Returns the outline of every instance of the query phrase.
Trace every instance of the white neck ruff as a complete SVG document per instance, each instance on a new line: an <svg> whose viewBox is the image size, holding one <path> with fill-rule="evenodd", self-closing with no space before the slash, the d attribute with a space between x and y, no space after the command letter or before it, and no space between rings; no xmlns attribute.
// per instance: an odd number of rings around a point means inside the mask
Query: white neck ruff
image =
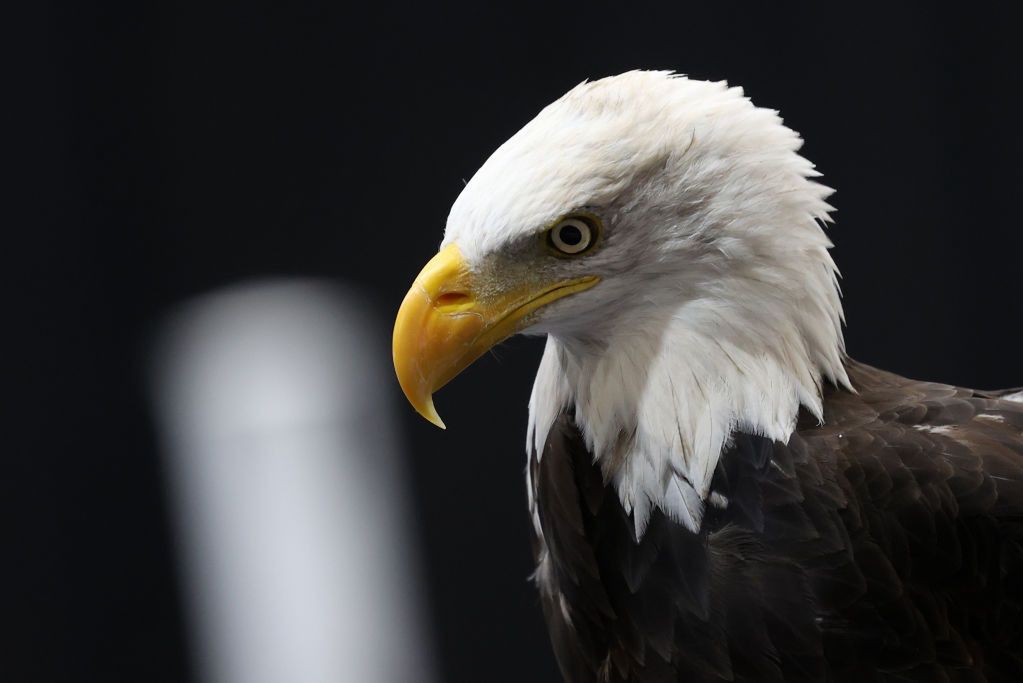
<svg viewBox="0 0 1023 683"><path fill-rule="evenodd" d="M794 429L801 404L820 420L822 377L848 387L840 325L833 307L835 295L833 280L824 286L807 288L802 299L769 296L729 297L727 307L718 299L700 299L662 310L662 316L640 315L618 321L618 332L599 342L549 335L530 400L527 450L540 459L551 426L561 411L570 406L590 452L619 496L625 510L633 515L637 540L642 537L654 508L696 532L700 527L715 468L735 429L786 442ZM832 280L832 270L820 268L820 277ZM728 285L741 290L742 281Z"/></svg>

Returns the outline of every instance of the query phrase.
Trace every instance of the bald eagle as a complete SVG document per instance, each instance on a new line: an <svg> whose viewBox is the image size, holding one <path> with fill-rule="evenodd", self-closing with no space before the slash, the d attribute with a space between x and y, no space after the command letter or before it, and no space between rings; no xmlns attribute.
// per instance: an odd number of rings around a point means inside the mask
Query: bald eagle
<svg viewBox="0 0 1023 683"><path fill-rule="evenodd" d="M802 140L774 112L753 106L740 89L661 72L633 72L580 85L553 103L493 153L462 191L451 209L441 249L416 278L397 315L392 355L402 389L418 413L442 427L431 395L487 350L515 332L547 336L529 405L526 472L538 587L554 651L566 681L615 681L1023 681L1023 390L981 391L904 378L852 360L845 352L837 272L823 228L832 210L812 164L798 154Z"/></svg>

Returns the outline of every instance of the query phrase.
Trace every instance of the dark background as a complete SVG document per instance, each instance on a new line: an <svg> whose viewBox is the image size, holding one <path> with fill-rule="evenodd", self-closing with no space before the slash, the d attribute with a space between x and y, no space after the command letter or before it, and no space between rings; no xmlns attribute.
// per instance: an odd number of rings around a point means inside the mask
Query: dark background
<svg viewBox="0 0 1023 683"><path fill-rule="evenodd" d="M842 269L851 355L908 375L988 388L1023 384L1021 337L1021 59L1016 26L1002 10L979 3L960 4L957 10L805 6L704 3L437 6L380 2L354 10L333 2L265 6L208 2L190 11L174 3L81 3L37 6L7 25L17 36L6 80L13 180L5 224L6 344L4 380L3 569L5 631L0 676L6 680L179 681L191 676L169 521L145 383L146 344L163 314L187 298L243 279L272 275L320 276L359 283L387 322L415 274L440 241L449 204L489 153L550 101L578 82L634 68L665 68L742 85L759 105L775 108L807 139L804 151L834 188L836 259ZM523 476L526 404L540 343L515 340L463 376L437 398L449 431L437 431L402 405L396 381L390 389L415 456L409 461L443 681L555 681L555 669L533 590Z"/></svg>

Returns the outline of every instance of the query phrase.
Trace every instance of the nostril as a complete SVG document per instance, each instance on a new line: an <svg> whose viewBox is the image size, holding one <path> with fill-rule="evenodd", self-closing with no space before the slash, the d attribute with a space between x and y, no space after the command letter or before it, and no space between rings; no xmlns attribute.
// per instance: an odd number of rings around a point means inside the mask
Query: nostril
<svg viewBox="0 0 1023 683"><path fill-rule="evenodd" d="M443 308L462 305L471 302L471 298L467 293L461 292L446 292L437 296L434 303L436 307Z"/></svg>

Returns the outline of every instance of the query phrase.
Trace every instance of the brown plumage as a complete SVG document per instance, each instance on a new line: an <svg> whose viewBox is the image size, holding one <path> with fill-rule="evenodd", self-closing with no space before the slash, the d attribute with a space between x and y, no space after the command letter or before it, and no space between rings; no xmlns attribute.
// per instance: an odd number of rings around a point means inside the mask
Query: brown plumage
<svg viewBox="0 0 1023 683"><path fill-rule="evenodd" d="M711 490L725 501L710 506L699 533L693 533L656 511L644 536L637 544L632 522L585 447L568 407L551 428L541 459L531 458L531 481L542 535L536 535L537 578L554 649L566 680L576 683L603 681L771 682L776 681L1023 681L1023 403L1000 399L1005 392L987 392L911 380L852 361L846 365L856 393L830 386L824 390L824 424L804 413L787 444L737 432L719 462Z"/></svg>

